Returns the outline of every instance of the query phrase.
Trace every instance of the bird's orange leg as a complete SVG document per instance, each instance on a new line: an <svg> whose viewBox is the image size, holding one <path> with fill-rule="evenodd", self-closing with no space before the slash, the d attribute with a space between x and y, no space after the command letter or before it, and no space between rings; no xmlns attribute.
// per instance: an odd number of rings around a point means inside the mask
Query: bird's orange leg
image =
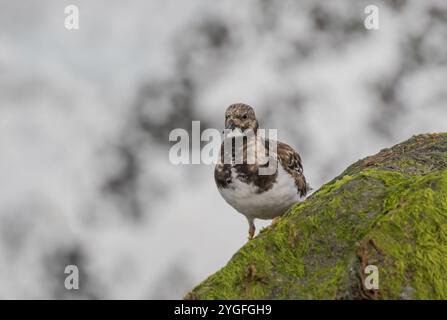
<svg viewBox="0 0 447 320"><path fill-rule="evenodd" d="M256 228L255 229L254 221L252 220L247 221L249 222L248 239L248 240L252 240L254 236Z"/></svg>

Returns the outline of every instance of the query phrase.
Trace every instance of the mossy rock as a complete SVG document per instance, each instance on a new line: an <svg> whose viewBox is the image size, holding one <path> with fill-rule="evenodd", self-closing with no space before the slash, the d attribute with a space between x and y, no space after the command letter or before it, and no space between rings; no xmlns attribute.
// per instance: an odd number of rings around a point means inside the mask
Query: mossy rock
<svg viewBox="0 0 447 320"><path fill-rule="evenodd" d="M225 267L207 279L186 295L185 299L447 299L447 133L414 136L409 140L359 161L312 195L305 201L294 206L273 226L266 229L237 252ZM366 275L364 271L367 265L376 265L379 272L379 289L367 290L364 285Z"/></svg>

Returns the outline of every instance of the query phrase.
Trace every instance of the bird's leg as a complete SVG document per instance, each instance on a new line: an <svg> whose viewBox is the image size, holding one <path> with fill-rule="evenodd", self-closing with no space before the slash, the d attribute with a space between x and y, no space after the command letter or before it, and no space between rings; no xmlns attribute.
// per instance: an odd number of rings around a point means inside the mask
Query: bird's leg
<svg viewBox="0 0 447 320"><path fill-rule="evenodd" d="M254 221L253 219L249 219L248 221L249 225L248 236L248 240L252 240L254 236L256 228L255 229Z"/></svg>

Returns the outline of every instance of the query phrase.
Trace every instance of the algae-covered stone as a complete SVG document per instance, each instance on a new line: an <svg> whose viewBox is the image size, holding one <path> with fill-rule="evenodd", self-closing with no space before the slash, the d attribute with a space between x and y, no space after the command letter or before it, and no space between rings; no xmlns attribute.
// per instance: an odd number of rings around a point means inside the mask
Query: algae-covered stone
<svg viewBox="0 0 447 320"><path fill-rule="evenodd" d="M351 166L339 176L316 192L304 202L296 205L272 227L267 229L237 252L225 267L207 279L186 295L186 299L447 299L447 134L427 134L414 137L400 144L359 161ZM377 266L379 289L367 289L364 284L368 275L364 269L369 265Z"/></svg>

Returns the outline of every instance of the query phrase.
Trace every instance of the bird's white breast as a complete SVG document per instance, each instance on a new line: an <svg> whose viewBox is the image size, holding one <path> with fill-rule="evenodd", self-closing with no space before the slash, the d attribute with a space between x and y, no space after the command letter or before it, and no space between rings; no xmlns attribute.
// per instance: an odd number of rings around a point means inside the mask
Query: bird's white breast
<svg viewBox="0 0 447 320"><path fill-rule="evenodd" d="M232 169L232 182L224 188L219 188L219 191L225 200L238 211L249 218L268 219L272 219L285 213L292 204L300 200L295 183L292 177L283 169L281 165L278 165L278 174L277 179L272 188L262 193L257 193L258 187L251 183L248 184L237 179L235 169Z"/></svg>

